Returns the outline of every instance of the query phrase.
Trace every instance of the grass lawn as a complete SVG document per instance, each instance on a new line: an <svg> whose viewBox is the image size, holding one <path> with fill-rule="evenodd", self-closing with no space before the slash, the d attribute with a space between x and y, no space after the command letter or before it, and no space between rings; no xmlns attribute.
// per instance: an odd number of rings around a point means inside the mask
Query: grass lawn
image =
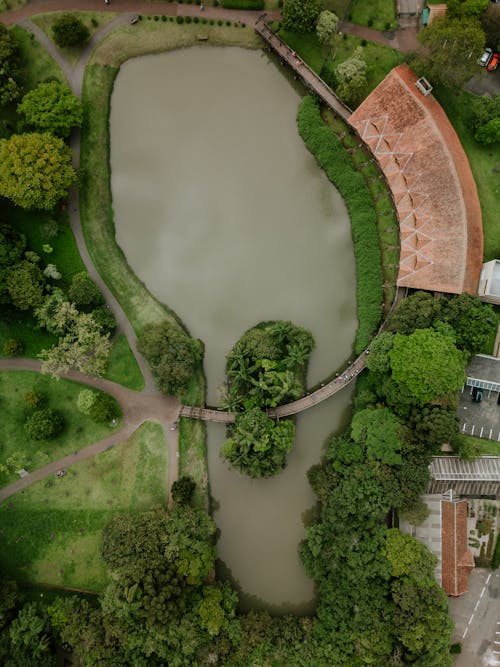
<svg viewBox="0 0 500 667"><path fill-rule="evenodd" d="M129 345L125 335L123 333L118 336L113 345L108 361L108 366L107 371L104 377L136 391L141 391L144 387L144 379Z"/></svg>
<svg viewBox="0 0 500 667"><path fill-rule="evenodd" d="M13 455L17 460L13 471L1 474L0 483L4 485L18 478L15 470L21 467L31 470L37 469L68 454L104 438L120 427L121 419L114 428L106 424L97 424L76 409L77 394L86 386L78 383L62 379L57 380L40 373L24 371L1 371L0 376L0 403L2 415L0 422L0 462L4 463ZM65 424L63 432L52 441L31 441L24 436L23 426L25 419L33 412L33 408L27 406L24 399L26 392L35 391L43 396L42 407L50 407L60 414Z"/></svg>
<svg viewBox="0 0 500 667"><path fill-rule="evenodd" d="M113 20L118 14L114 13L102 12L71 11L71 14L79 18L88 29L91 37L99 28ZM37 26L41 28L50 39L53 40L52 26L65 12L50 12L37 15L31 19ZM65 48L57 47L71 65L75 65L81 55L82 47L67 47Z"/></svg>
<svg viewBox="0 0 500 667"><path fill-rule="evenodd" d="M469 105L474 96L465 92L455 92L451 90L442 88L435 88L433 92L447 114L457 133L468 158L476 183L482 211L484 242L484 257L485 261L500 257L500 227L497 214L500 210L500 152L498 145L484 146L476 142L467 125Z"/></svg>
<svg viewBox="0 0 500 667"><path fill-rule="evenodd" d="M62 82L66 82L65 76L59 66L40 44L32 33L16 25L11 29L18 40L20 46L25 87L26 91L30 90L40 83L50 79L56 79Z"/></svg>
<svg viewBox="0 0 500 667"><path fill-rule="evenodd" d="M349 9L348 20L360 25L371 27L377 30L384 30L395 29L398 25L395 13L395 4L393 0L357 0L353 0Z"/></svg>
<svg viewBox="0 0 500 667"><path fill-rule="evenodd" d="M470 436L462 435L461 437L473 448L478 456L485 456L489 455L496 456L500 456L500 443L496 441L478 438Z"/></svg>
<svg viewBox="0 0 500 667"><path fill-rule="evenodd" d="M0 357L2 357L3 344L10 339L14 339L22 343L23 349L21 356L29 358L37 358L37 355L44 349L52 347L57 341L57 337L44 329L38 328L35 318L28 312L21 311L12 307L0 306Z"/></svg>
<svg viewBox="0 0 500 667"><path fill-rule="evenodd" d="M197 485L195 498L195 502L198 506L208 509L208 472L206 442L206 430L205 425L202 421L181 417L179 425L179 477L185 475L191 476L195 481Z"/></svg>
<svg viewBox="0 0 500 667"><path fill-rule="evenodd" d="M364 56L367 63L367 83L365 95L369 94L395 66L404 61L404 55L394 49L368 41L364 47L359 38L345 34L342 39L337 39L334 57L327 62L326 69L333 72L337 66L348 58L358 46L362 46ZM322 71L324 59L323 52L315 34L308 34L304 35L286 31L282 29L279 33L280 37L293 49L297 52L304 61L318 74Z"/></svg>
<svg viewBox="0 0 500 667"><path fill-rule="evenodd" d="M98 591L106 585L106 571L100 556L102 529L114 514L122 512L140 512L165 503L168 474L168 451L163 430L160 425L148 422L140 427L128 440L93 458L72 466L61 480L51 477L34 485L0 505L0 564L6 575L25 582L69 586Z"/></svg>

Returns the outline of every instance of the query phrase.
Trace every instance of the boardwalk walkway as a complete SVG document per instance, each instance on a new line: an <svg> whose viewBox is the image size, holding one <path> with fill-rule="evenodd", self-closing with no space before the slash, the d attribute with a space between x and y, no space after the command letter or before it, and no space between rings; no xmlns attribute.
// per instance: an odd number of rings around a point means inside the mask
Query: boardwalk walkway
<svg viewBox="0 0 500 667"><path fill-rule="evenodd" d="M296 73L302 79L306 86L319 96L325 104L331 108L345 120L349 118L353 111L344 104L317 74L305 63L271 30L267 24L268 17L265 13L255 22L255 30L268 44Z"/></svg>

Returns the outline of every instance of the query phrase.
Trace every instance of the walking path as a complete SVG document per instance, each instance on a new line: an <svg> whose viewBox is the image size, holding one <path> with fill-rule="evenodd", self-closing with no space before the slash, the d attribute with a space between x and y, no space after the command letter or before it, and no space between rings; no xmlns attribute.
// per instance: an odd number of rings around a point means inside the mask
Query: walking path
<svg viewBox="0 0 500 667"><path fill-rule="evenodd" d="M88 385L112 395L120 405L123 415L123 427L108 437L33 472L0 490L0 501L42 479L58 470L91 457L127 439L144 421L154 421L160 423L164 429L169 451L169 489L178 476L178 432L174 427L174 422L179 418L180 404L176 397L163 395L158 390L137 392L105 379L86 375L75 371L69 371L64 378ZM15 359L0 359L0 371L30 371L41 372L41 362L29 359L13 358Z"/></svg>

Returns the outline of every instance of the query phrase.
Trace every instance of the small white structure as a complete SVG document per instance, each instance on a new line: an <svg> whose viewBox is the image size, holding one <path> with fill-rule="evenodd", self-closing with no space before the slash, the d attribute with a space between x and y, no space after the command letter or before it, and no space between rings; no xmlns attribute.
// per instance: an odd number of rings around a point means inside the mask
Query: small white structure
<svg viewBox="0 0 500 667"><path fill-rule="evenodd" d="M478 294L481 300L489 303L500 304L500 260L495 259L483 264L478 291Z"/></svg>
<svg viewBox="0 0 500 667"><path fill-rule="evenodd" d="M431 92L433 88L433 87L425 77L420 77L415 83L415 84L418 89L424 96L428 96Z"/></svg>

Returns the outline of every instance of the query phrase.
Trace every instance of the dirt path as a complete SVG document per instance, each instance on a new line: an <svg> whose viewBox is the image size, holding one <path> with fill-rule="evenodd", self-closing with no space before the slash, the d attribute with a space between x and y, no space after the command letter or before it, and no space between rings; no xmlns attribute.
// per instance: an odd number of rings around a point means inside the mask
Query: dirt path
<svg viewBox="0 0 500 667"><path fill-rule="evenodd" d="M0 502L18 491L27 487L60 469L91 457L126 439L145 421L153 421L161 424L164 429L169 451L169 489L178 476L178 430L172 430L180 412L180 403L175 397L162 395L157 391L149 392L145 390L137 392L105 379L86 375L75 371L69 371L64 378L89 385L113 396L121 406L123 415L123 427L108 437L33 472L0 490ZM16 359L0 359L0 371L30 371L41 372L41 362L29 359L14 358Z"/></svg>

